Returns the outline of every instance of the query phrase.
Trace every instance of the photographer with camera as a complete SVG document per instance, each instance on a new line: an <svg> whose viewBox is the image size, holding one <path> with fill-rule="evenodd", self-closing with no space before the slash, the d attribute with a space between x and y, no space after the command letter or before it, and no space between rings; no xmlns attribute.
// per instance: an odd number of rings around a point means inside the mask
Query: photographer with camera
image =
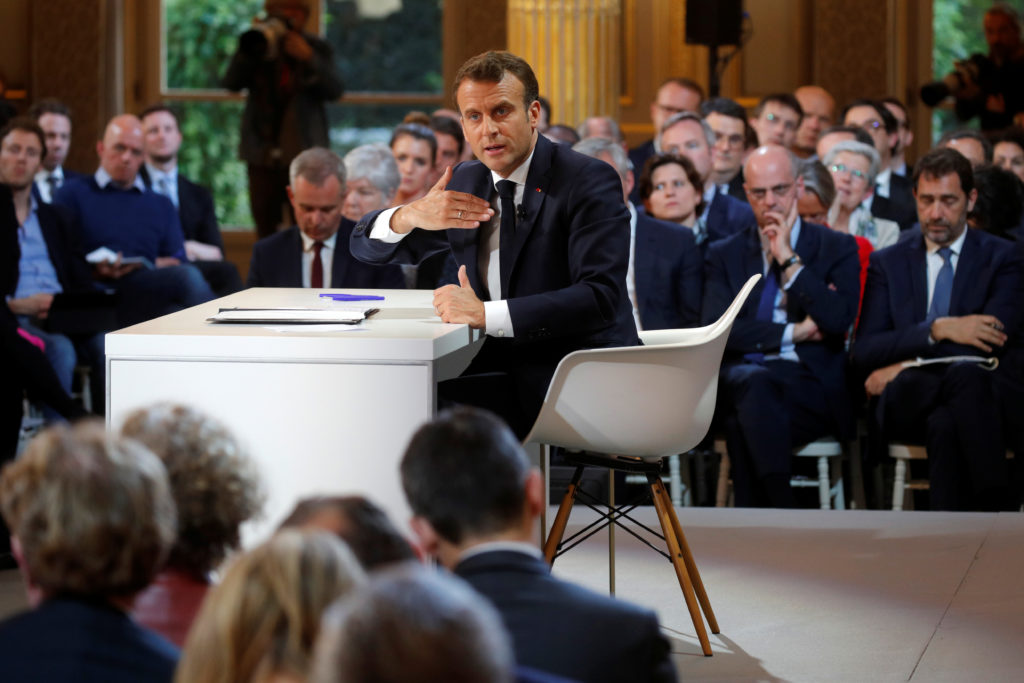
<svg viewBox="0 0 1024 683"><path fill-rule="evenodd" d="M288 164L302 150L316 146L327 147L329 143L325 103L338 99L344 90L329 44L303 30L309 17L311 0L265 0L265 16L254 19L252 28L240 36L238 47L222 80L223 86L232 91L247 89L248 93L241 123L239 154L248 167L250 204L259 238L275 233L289 204L284 188L288 186Z"/></svg>
<svg viewBox="0 0 1024 683"><path fill-rule="evenodd" d="M948 96L954 97L956 115L962 122L979 115L981 131L994 131L1024 123L1024 46L1021 41L1020 21L1015 11L1004 3L997 3L985 13L983 26L989 50L989 55L973 54L967 59L955 62L955 69L940 81L925 84L921 89L921 98L926 105L935 106Z"/></svg>

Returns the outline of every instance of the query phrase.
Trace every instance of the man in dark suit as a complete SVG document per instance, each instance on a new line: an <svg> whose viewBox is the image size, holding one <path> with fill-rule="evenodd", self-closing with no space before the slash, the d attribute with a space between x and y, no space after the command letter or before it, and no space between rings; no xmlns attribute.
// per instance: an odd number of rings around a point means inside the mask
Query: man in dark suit
<svg viewBox="0 0 1024 683"><path fill-rule="evenodd" d="M402 484L413 514L411 524L424 549L494 604L511 636L518 664L584 682L673 681L677 678L669 656L669 643L660 633L655 613L552 577L533 536L544 499L541 473L530 465L515 436L495 417L478 409L461 408L443 413L415 433L400 464Z"/></svg>
<svg viewBox="0 0 1024 683"><path fill-rule="evenodd" d="M29 110L29 116L34 119L44 132L46 145L46 154L43 160L43 166L36 174L32 194L38 201L48 203L52 202L54 194L65 182L85 175L62 167L69 150L72 130L71 110L62 102L51 97L37 101Z"/></svg>
<svg viewBox="0 0 1024 683"><path fill-rule="evenodd" d="M47 357L65 392L70 392L75 367L80 364L89 366L92 374L93 405L100 410L104 404L105 388L103 333L68 335L49 329L49 314L55 295L96 291L90 270L78 246L78 241L60 212L51 205L39 201L32 195L33 179L45 154L43 130L29 117L16 117L0 133L0 181L11 188L16 213L18 230L13 231L13 257L2 264L11 271L4 274L6 306L16 316L20 327L43 340ZM48 407L45 413L50 419L58 414Z"/></svg>
<svg viewBox="0 0 1024 683"><path fill-rule="evenodd" d="M261 24L287 27L283 34L268 40L268 35L257 29L247 31L240 36L239 45L222 79L222 85L232 91L247 90L246 103L241 119L239 158L247 164L251 208L259 238L267 237L277 230L287 201L282 189L288 184L287 164L302 150L316 146L329 146L326 104L341 97L344 88L329 43L304 31L309 18L312 0L265 0L266 19L261 18Z"/></svg>
<svg viewBox="0 0 1024 683"><path fill-rule="evenodd" d="M675 77L667 79L659 86L655 101L650 104L650 115L653 126L654 138L645 142L629 151L629 157L635 173L639 174L642 170L646 160L655 154L664 151L660 146L658 138L666 121L672 116L681 112L697 112L704 97L703 89L699 84L688 78ZM640 200L633 195L630 200L636 203Z"/></svg>
<svg viewBox="0 0 1024 683"><path fill-rule="evenodd" d="M345 197L345 170L343 160L332 151L322 148L312 148L301 153L293 161L290 168L291 183L286 190L299 224L258 241L254 247L246 285L252 287L373 288L404 289L404 279L400 267L369 265L358 261L349 254L348 243L354 224L341 216Z"/></svg>
<svg viewBox="0 0 1024 683"><path fill-rule="evenodd" d="M683 226L655 219L637 210L627 198L634 184L634 176L627 156L621 145L612 140L594 137L585 139L573 147L574 151L602 160L614 168L622 181L624 196L631 218L631 259L627 276L627 288L638 329L672 329L699 325L702 287L702 256L692 232Z"/></svg>
<svg viewBox="0 0 1024 683"><path fill-rule="evenodd" d="M742 186L744 181L742 170L746 139L750 131L750 125L747 119L746 110L734 100L722 97L714 97L701 104L700 112L714 133L715 141L712 147L712 163L710 175L708 180L718 186L718 192L730 195L746 203L746 196Z"/></svg>
<svg viewBox="0 0 1024 683"><path fill-rule="evenodd" d="M450 249L459 265L459 285L448 285L435 291L435 308L443 321L467 324L488 334L485 343L463 376L438 385L443 400L487 406L505 418L524 437L538 413L556 365L567 353L584 348L626 346L639 342L624 283L628 264L628 213L621 200L621 182L610 166L539 137L536 128L539 109L536 78L527 62L506 52L487 52L464 63L456 77L456 94L466 137L480 161L462 164L445 174L425 197L401 208L367 214L353 232L351 246L354 256L371 263L399 262L412 263Z"/></svg>
<svg viewBox="0 0 1024 683"><path fill-rule="evenodd" d="M716 320L726 309L747 279L756 272L764 275L732 326L721 371L716 419L725 428L737 506L793 507L795 501L789 484L792 448L830 433L845 438L852 430L852 416L845 388L845 337L856 316L860 286L857 242L851 237L798 219L796 202L803 188L795 169L796 159L787 149L773 145L757 149L745 164L746 192L757 219L744 231L711 245L707 253L703 310L705 324Z"/></svg>
<svg viewBox="0 0 1024 683"><path fill-rule="evenodd" d="M712 163L712 149L716 142L716 135L707 121L690 112L682 112L671 117L666 123L661 135L661 146L664 151L682 155L690 159L702 179L705 209L700 222L706 229L706 239L697 239L705 252L709 244L746 229L754 221L754 215L749 204L723 192L711 181Z"/></svg>
<svg viewBox="0 0 1024 683"><path fill-rule="evenodd" d="M915 205L910 181L903 176L893 173L891 167L892 153L899 140L898 122L885 105L876 100L860 99L848 104L839 117L844 125L860 127L868 133L880 157L882 169L877 176L869 210L873 216L896 221L903 231L909 229L917 219Z"/></svg>
<svg viewBox="0 0 1024 683"><path fill-rule="evenodd" d="M185 252L188 259L203 275L217 296L225 296L241 289L242 283L236 267L223 258L223 243L214 208L213 198L207 189L193 182L178 171L178 154L182 139L176 115L166 105L153 105L144 110L140 116L143 126L145 162L140 170L140 175L146 187L170 199L177 211L185 241Z"/></svg>
<svg viewBox="0 0 1024 683"><path fill-rule="evenodd" d="M1024 322L1024 262L1016 245L978 230L967 229L966 218L977 196L969 161L953 149L934 149L916 164L913 178L922 233L871 255L853 361L869 375L865 384L868 395L879 397L874 415L885 438L926 443L930 476L930 505L935 509L999 510L1008 505L1005 453L1008 442L1018 446L1009 430L1019 422L1023 401L1024 338L1021 333ZM919 367L905 365L909 361L962 355L997 357L1000 365L992 372L973 362L945 363Z"/></svg>

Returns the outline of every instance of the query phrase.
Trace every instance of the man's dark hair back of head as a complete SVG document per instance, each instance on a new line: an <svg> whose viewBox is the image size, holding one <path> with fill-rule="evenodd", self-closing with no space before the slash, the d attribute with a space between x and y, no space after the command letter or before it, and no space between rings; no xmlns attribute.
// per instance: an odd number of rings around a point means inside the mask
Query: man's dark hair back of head
<svg viewBox="0 0 1024 683"><path fill-rule="evenodd" d="M34 118L27 116L16 116L6 123L0 131L0 142L8 136L12 131L18 130L35 134L39 138L41 148L40 161L45 160L46 153L45 134Z"/></svg>
<svg viewBox="0 0 1024 683"><path fill-rule="evenodd" d="M179 120L178 113L173 108L166 104L162 103L157 103L149 106L142 110L138 117L140 121L145 119L148 116L155 113L165 112L171 115L175 119L176 125Z"/></svg>
<svg viewBox="0 0 1024 683"><path fill-rule="evenodd" d="M461 125L453 119L447 116L434 116L430 118L429 127L436 133L446 134L456 139L458 153L461 157L463 151L465 138Z"/></svg>
<svg viewBox="0 0 1024 683"><path fill-rule="evenodd" d="M531 467L517 439L505 423L495 416L483 410L461 407L441 412L436 419L420 428L413 437L403 457L400 468L403 488L414 515L425 518L442 538L451 543L461 543L469 536L484 536L513 527L521 518L525 497L525 484Z"/></svg>
<svg viewBox="0 0 1024 683"><path fill-rule="evenodd" d="M883 104L891 104L897 107L903 112L904 118L909 123L909 112L903 101L896 97L892 96L886 96L879 101ZM899 121L897 121L897 125L899 125Z"/></svg>
<svg viewBox="0 0 1024 683"><path fill-rule="evenodd" d="M854 107L865 106L871 107L875 110L883 124L887 133L890 134L897 132L898 128L898 121L888 108L879 100L865 98L861 98L853 101L846 105L842 110L838 119L840 122L844 121L848 112Z"/></svg>
<svg viewBox="0 0 1024 683"><path fill-rule="evenodd" d="M459 87L464 80L495 83L499 83L506 73L510 73L514 76L523 84L524 92L524 106L529 109L532 102L539 99L539 85L533 70L525 60L507 51L488 51L471 58L461 66L456 75L454 83L453 96L457 108L458 104L456 97Z"/></svg>
<svg viewBox="0 0 1024 683"><path fill-rule="evenodd" d="M957 129L945 132L936 143L936 147L944 147L954 140L970 139L978 142L982 149L985 163L991 163L993 160L993 145L989 138L977 130L971 129Z"/></svg>
<svg viewBox="0 0 1024 683"><path fill-rule="evenodd" d="M1008 231L1020 225L1024 204L1024 187L1015 174L1000 167L988 164L984 164L973 169L973 175L978 192L978 196L973 209L969 212L968 217L974 221L975 227L1008 239Z"/></svg>
<svg viewBox="0 0 1024 683"><path fill-rule="evenodd" d="M803 118L804 114L802 107L796 97L791 93L775 93L766 96L760 101L755 109L754 114L755 119L760 116L766 105L770 103L775 103L788 108L796 112L799 120Z"/></svg>
<svg viewBox="0 0 1024 683"><path fill-rule="evenodd" d="M48 113L61 115L71 119L72 115L70 108L65 104L59 100L54 98L44 98L34 103L30 108L28 112L29 116L38 121L41 116Z"/></svg>
<svg viewBox="0 0 1024 683"><path fill-rule="evenodd" d="M917 191L919 179L923 176L929 179L938 179L955 172L959 177L961 187L965 194L969 194L975 187L972 168L970 162L959 152L954 149L944 147L932 149L915 164L912 187Z"/></svg>
<svg viewBox="0 0 1024 683"><path fill-rule="evenodd" d="M701 116L706 118L711 113L717 113L727 117L739 119L747 125L747 117L746 110L738 103L731 99L723 97L715 97L704 101L700 105L699 112Z"/></svg>
<svg viewBox="0 0 1024 683"><path fill-rule="evenodd" d="M872 138L864 129L858 126L835 125L828 128L822 132L821 137L834 133L849 133L853 135L856 141L873 147L874 145Z"/></svg>

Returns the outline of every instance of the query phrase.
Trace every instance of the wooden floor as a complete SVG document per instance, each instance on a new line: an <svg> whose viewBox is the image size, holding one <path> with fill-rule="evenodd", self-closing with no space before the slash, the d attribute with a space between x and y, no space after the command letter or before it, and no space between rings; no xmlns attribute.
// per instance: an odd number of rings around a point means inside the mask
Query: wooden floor
<svg viewBox="0 0 1024 683"><path fill-rule="evenodd" d="M669 562L622 532L617 533L617 595L656 609L670 638L681 681L922 681L1021 681L1024 667L1024 515L873 511L763 510L681 508L679 514L723 633L711 637L714 656L703 657ZM607 536L603 531L555 562L555 573L607 592ZM17 571L0 572L0 617L24 607ZM570 531L591 517L590 511L578 507L570 520ZM638 510L637 517L656 524L650 507Z"/></svg>

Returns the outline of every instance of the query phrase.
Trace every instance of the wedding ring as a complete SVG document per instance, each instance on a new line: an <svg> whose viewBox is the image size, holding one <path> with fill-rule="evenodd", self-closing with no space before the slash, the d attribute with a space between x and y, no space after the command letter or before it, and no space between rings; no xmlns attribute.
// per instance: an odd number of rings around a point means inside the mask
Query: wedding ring
<svg viewBox="0 0 1024 683"><path fill-rule="evenodd" d="M458 213L458 219L462 220L463 214L464 213L461 209Z"/></svg>

